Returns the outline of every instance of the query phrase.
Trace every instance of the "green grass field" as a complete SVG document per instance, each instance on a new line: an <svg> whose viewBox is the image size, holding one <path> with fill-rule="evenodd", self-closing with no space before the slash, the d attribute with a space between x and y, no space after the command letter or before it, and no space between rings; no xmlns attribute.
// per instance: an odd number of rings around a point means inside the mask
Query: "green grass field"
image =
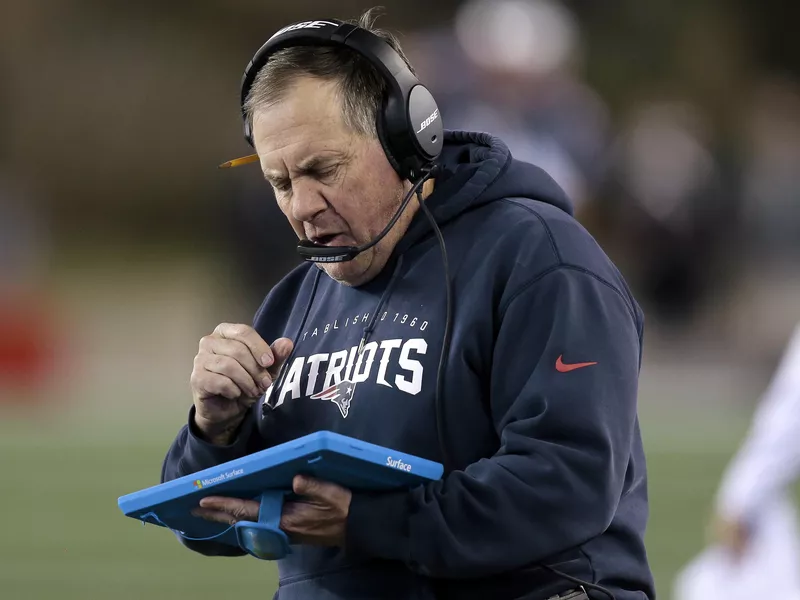
<svg viewBox="0 0 800 600"><path fill-rule="evenodd" d="M145 526L122 516L116 505L118 496L158 482L161 460L174 432L159 426L158 431L135 427L126 428L119 436L98 433L103 425L79 427L4 420L0 425L0 598L5 600L142 599L196 600L243 597L270 598L277 584L272 565L249 558L209 558L196 555L180 546L170 533L157 527ZM661 599L668 598L673 575L702 545L708 507L720 475L741 434L741 425L716 426L712 431L695 423L691 434L653 419L644 423L650 473L651 517L648 535L649 550Z"/></svg>

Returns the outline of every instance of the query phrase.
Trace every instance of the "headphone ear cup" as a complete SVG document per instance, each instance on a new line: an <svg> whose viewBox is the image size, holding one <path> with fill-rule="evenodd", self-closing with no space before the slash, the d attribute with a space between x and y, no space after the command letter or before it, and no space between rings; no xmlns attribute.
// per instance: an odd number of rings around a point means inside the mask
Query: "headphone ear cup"
<svg viewBox="0 0 800 600"><path fill-rule="evenodd" d="M415 152L423 163L437 160L441 152L444 133L442 119L438 106L432 94L424 85L419 84L412 89L409 96L407 110L408 110L407 119L411 126L410 133L413 139L413 144Z"/></svg>
<svg viewBox="0 0 800 600"><path fill-rule="evenodd" d="M386 129L385 119L387 102L385 97L381 109L376 116L376 129L378 137L388 161L401 178L402 180L407 178L399 162L395 157L391 148Z"/></svg>

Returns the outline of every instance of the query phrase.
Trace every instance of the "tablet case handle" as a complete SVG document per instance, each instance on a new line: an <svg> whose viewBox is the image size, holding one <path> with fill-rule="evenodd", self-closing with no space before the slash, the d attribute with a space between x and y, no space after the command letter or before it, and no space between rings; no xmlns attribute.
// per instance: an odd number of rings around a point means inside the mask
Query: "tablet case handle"
<svg viewBox="0 0 800 600"><path fill-rule="evenodd" d="M264 560L276 560L282 558L291 552L288 537L280 528L280 521L284 500L287 492L280 490L270 490L261 494L258 522L246 521L240 521L235 524L235 530L239 546L245 551L256 558Z"/></svg>

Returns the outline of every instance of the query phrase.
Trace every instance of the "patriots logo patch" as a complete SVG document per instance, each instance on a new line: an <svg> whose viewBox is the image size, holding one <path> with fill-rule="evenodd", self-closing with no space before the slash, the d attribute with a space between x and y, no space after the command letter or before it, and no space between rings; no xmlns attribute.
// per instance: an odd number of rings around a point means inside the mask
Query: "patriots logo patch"
<svg viewBox="0 0 800 600"><path fill-rule="evenodd" d="M356 384L348 380L344 380L339 383L329 387L309 397L312 399L328 400L336 404L345 419L348 415Z"/></svg>

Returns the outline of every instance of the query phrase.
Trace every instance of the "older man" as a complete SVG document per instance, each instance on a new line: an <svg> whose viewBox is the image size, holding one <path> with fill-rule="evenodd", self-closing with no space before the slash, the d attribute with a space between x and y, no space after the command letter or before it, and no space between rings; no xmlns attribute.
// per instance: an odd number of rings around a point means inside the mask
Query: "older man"
<svg viewBox="0 0 800 600"><path fill-rule="evenodd" d="M655 596L643 541L647 515L645 460L638 426L636 402L643 318L621 275L592 238L574 219L564 194L541 169L513 160L503 142L484 134L449 132L440 139L441 118L424 89L411 87L407 121L396 118L398 82L414 78L395 39L373 28L369 13L355 26L332 21L311 21L288 27L271 39L292 38L245 78L244 113L260 166L309 261L291 272L269 293L251 326L224 323L201 341L191 380L195 400L188 419L165 459L163 480L170 480L318 430L330 430L446 464L443 479L409 490L378 493L352 492L329 482L295 478L296 500L285 504L281 525L296 546L280 563L280 600L359 598L589 598L646 599ZM203 500L196 514L226 523L257 518L257 502L211 497ZM243 553L213 542L183 542L204 555ZM315 29L327 42L310 42L295 32ZM370 48L359 53L346 45L351 38ZM376 59L395 65L383 70Z"/></svg>

